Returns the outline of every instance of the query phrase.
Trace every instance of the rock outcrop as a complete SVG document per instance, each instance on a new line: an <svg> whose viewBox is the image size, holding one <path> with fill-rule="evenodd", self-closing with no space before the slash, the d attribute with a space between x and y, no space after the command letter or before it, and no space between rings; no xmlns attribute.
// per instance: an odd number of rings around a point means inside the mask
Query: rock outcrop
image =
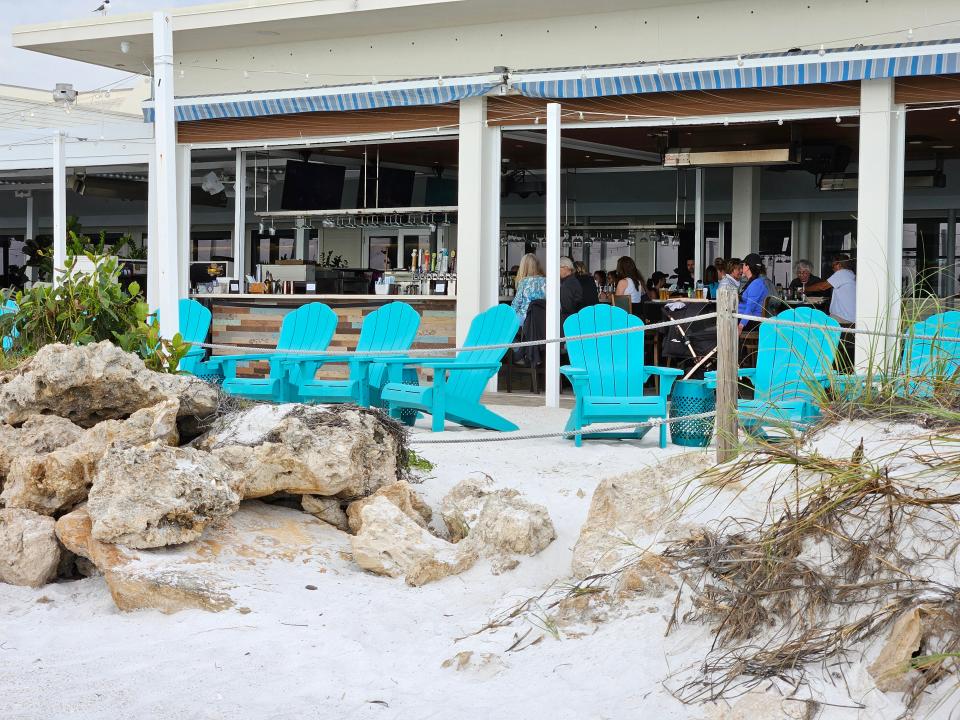
<svg viewBox="0 0 960 720"><path fill-rule="evenodd" d="M141 359L134 354L125 352L109 341L83 346L53 344L42 347L33 358L0 378L0 421L12 425L20 425L33 415L57 415L88 429L105 420L123 420L135 412L171 398L179 399L180 417L204 418L212 415L218 407L218 391L195 377L158 373L148 370Z"/></svg>
<svg viewBox="0 0 960 720"><path fill-rule="evenodd" d="M383 497L398 507L401 511L422 528L427 528L432 517L432 510L414 491L412 487L405 481L398 482L383 486L372 495L354 502L347 507L347 515L350 533L356 534L360 531L362 524L361 512L364 506L377 497Z"/></svg>
<svg viewBox="0 0 960 720"><path fill-rule="evenodd" d="M219 419L209 432L194 441L193 446L213 453L238 474L243 498L260 498L279 492L330 497L349 500L369 495L384 485L396 482L400 478L402 456L405 452L402 432L396 424L376 412L348 406L258 405Z"/></svg>
<svg viewBox="0 0 960 720"><path fill-rule="evenodd" d="M35 415L26 419L20 427L0 424L0 490L2 490L11 466L15 460L21 457L31 458L44 455L72 443L81 437L84 431L69 420L55 416L45 415Z"/></svg>
<svg viewBox="0 0 960 720"><path fill-rule="evenodd" d="M6 482L0 498L7 507L27 508L43 514L52 515L72 508L86 499L98 462L111 446L130 447L158 441L174 446L178 441L177 424L180 402L175 397L137 411L124 420L108 420L84 431L63 418L43 421L42 427L50 433L58 429L62 430L64 438L72 441L45 453L21 453L12 460L8 469ZM32 418L23 425L24 432L37 426L39 420ZM48 448L52 441L41 445Z"/></svg>
<svg viewBox="0 0 960 720"><path fill-rule="evenodd" d="M335 498L328 498L310 495L304 495L301 500L301 506L304 511L344 532L349 530L348 517L342 506L341 501Z"/></svg>
<svg viewBox="0 0 960 720"><path fill-rule="evenodd" d="M672 510L669 491L681 478L693 476L711 466L710 458L705 453L689 453L669 459L660 465L602 481L595 490L587 518L573 552L572 571L573 577L582 578L592 574L613 571L637 555L637 544L643 545L642 538L660 530L668 519Z"/></svg>
<svg viewBox="0 0 960 720"><path fill-rule="evenodd" d="M374 573L394 577L404 577L408 584L418 586L464 571L476 562L476 556L464 552L457 546L433 536L389 500L383 496L374 498L359 510L360 532L351 538L354 560L361 567Z"/></svg>
<svg viewBox="0 0 960 720"><path fill-rule="evenodd" d="M269 600L272 592L289 592L291 572L300 572L311 578L321 577L331 567L341 563L340 554L349 551L346 535L299 511L258 502L247 502L220 526L210 526L196 542L158 550L140 550L95 540L86 505L58 519L56 526L57 536L68 549L88 560L101 572L116 605L122 611L150 609L171 613L190 608L218 612L240 605L247 589L239 579L255 577L258 590L255 594Z"/></svg>
<svg viewBox="0 0 960 720"><path fill-rule="evenodd" d="M545 508L528 502L513 490L492 490L487 487L480 488L471 480L456 486L443 503L448 510L462 500L460 518L470 517L459 525L467 533L460 542L452 543L434 536L426 529L426 521L411 499L409 488L383 491L351 506L351 522L359 528L352 540L355 562L368 571L393 577L404 577L408 584L418 586L467 570L481 558L490 558L492 571L498 574L517 566L516 555L535 555L550 544L557 534Z"/></svg>
<svg viewBox="0 0 960 720"><path fill-rule="evenodd" d="M99 461L89 494L87 510L92 520L92 535L98 541L116 543L139 549L181 544L197 539L209 524L225 519L237 511L241 499L233 488L234 481L233 472L211 454L189 448L174 448L159 442L124 448L112 446Z"/></svg>
<svg viewBox="0 0 960 720"><path fill-rule="evenodd" d="M26 509L0 509L0 582L24 586L39 587L55 579L61 556L61 550L56 538L53 519Z"/></svg>

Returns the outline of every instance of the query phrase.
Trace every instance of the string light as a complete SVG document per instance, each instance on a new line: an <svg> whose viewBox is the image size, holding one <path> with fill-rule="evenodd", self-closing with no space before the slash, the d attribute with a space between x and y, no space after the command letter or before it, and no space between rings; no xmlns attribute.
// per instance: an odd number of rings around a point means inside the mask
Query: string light
<svg viewBox="0 0 960 720"><path fill-rule="evenodd" d="M824 44L821 44L818 51L818 55L822 57L823 57L826 53Z"/></svg>
<svg viewBox="0 0 960 720"><path fill-rule="evenodd" d="M738 55L737 58L737 66L741 68L744 64L744 63L742 55Z"/></svg>
<svg viewBox="0 0 960 720"><path fill-rule="evenodd" d="M778 125L782 126L784 123L783 119L781 118L779 118L777 122L778 124Z"/></svg>
<svg viewBox="0 0 960 720"><path fill-rule="evenodd" d="M907 30L907 36L908 40L912 40L914 36L914 31L912 27Z"/></svg>
<svg viewBox="0 0 960 720"><path fill-rule="evenodd" d="M838 115L835 119L836 123L839 124L841 123L841 117Z"/></svg>
<svg viewBox="0 0 960 720"><path fill-rule="evenodd" d="M245 70L244 69L243 76L246 80L247 79L251 76L250 75L249 71Z"/></svg>

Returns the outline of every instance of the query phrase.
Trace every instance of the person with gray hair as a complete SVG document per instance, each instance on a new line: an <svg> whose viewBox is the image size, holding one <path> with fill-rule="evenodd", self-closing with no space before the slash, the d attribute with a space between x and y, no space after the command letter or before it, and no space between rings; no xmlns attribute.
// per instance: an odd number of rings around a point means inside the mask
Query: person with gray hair
<svg viewBox="0 0 960 720"><path fill-rule="evenodd" d="M812 297L819 297L830 293L828 291L819 291L806 289L811 285L821 282L821 278L813 274L813 265L809 260L801 259L795 265L796 276L791 282L788 289L797 295L803 293Z"/></svg>
<svg viewBox="0 0 960 720"><path fill-rule="evenodd" d="M570 257L562 256L559 263L561 324L568 316L576 313L582 306L583 300L583 288L576 275L574 262Z"/></svg>

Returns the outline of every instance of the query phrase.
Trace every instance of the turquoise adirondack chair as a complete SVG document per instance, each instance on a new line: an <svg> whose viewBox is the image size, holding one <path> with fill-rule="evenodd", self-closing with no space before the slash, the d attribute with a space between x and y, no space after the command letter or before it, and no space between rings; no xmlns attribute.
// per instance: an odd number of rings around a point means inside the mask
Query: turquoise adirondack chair
<svg viewBox="0 0 960 720"><path fill-rule="evenodd" d="M389 370L389 381L381 391L381 399L387 403L391 417L399 418L403 410L408 408L432 414L432 431L443 431L445 419L467 426L507 432L519 429L514 423L483 406L479 401L488 382L498 371L506 349L484 350L465 349L455 358L436 359L394 358L382 360ZM498 305L478 315L472 322L464 344L464 348L511 343L516 335L519 325L515 312L509 305ZM403 368L414 366L429 368L435 372L433 386L414 386L401 382Z"/></svg>
<svg viewBox="0 0 960 720"><path fill-rule="evenodd" d="M277 402L292 402L296 400L296 389L302 375L297 365L285 361L294 356L277 351L310 351L321 352L327 349L336 329L338 319L333 310L323 303L315 302L304 305L289 313L283 320L276 350L271 352L211 357L206 364L209 370L219 370L224 375L223 390L230 394L250 399L269 400ZM266 360L270 362L270 372L267 378L238 378L235 373L239 363Z"/></svg>
<svg viewBox="0 0 960 720"><path fill-rule="evenodd" d="M9 335L4 335L1 342L3 352L9 352L13 346L14 339L20 335L18 331L14 326ZM13 314L19 310L18 304L13 299L7 299L0 308L0 315Z"/></svg>
<svg viewBox="0 0 960 720"><path fill-rule="evenodd" d="M960 377L960 311L950 311L934 315L911 326L905 334L901 358L895 376L889 377L882 371L873 374L870 380L877 383L891 383L893 391L899 396L908 396L921 399L932 397L940 384L957 383ZM835 388L844 399L854 402L860 399L866 391L867 375L840 376L835 383ZM937 340L922 339L933 337Z"/></svg>
<svg viewBox="0 0 960 720"><path fill-rule="evenodd" d="M596 423L620 423L641 422L667 416L667 399L674 381L683 373L678 369L644 365L644 333L639 331L599 338L567 341L566 345L571 364L559 368L570 381L575 392L575 403L565 430L572 432L577 446L582 446L583 427ZM602 304L582 309L564 322L564 336L569 337L609 331L643 327L643 321L620 308ZM650 428L641 428L627 434L603 432L586 434L587 438L603 437L642 438ZM644 386L651 375L660 376L658 395L644 395ZM667 428L665 424L660 426L659 443L661 448L666 448Z"/></svg>
<svg viewBox="0 0 960 720"><path fill-rule="evenodd" d="M754 391L753 400L738 400L738 413L740 424L748 434L758 437L765 437L764 427L804 426L814 423L821 415L816 395L829 383L840 337L840 325L836 320L817 310L802 307L780 313L776 319L814 325L818 327L800 327L760 323L756 367L738 369L738 377L752 380ZM715 386L716 372L706 373L707 383Z"/></svg>
<svg viewBox="0 0 960 720"><path fill-rule="evenodd" d="M332 355L318 359L292 359L288 362L299 366L298 396L302 402L329 403L347 403L352 402L364 407L377 406L381 404L380 393L388 377L387 365L377 361L377 356ZM416 337L421 320L420 316L409 304L402 302L392 302L367 315L363 321L356 352L392 351L399 355L408 350ZM342 380L323 380L314 378L317 368L330 362L345 362L349 364L349 378Z"/></svg>
<svg viewBox="0 0 960 720"><path fill-rule="evenodd" d="M185 343L205 343L210 329L211 321L211 311L196 300L186 298L179 301L179 332ZM206 354L206 349L192 344L186 355L182 358L178 367L179 371L203 377L207 375L203 359Z"/></svg>
<svg viewBox="0 0 960 720"><path fill-rule="evenodd" d="M956 382L960 371L960 311L950 311L935 315L913 325L905 338L902 360L900 368L901 377L897 378L899 394L922 398L932 397L938 384ZM937 340L920 339L934 336Z"/></svg>

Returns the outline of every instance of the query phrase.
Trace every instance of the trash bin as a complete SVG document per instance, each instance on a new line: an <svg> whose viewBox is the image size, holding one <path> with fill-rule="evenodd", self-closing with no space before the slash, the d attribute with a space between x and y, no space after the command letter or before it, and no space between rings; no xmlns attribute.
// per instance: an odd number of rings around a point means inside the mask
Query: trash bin
<svg viewBox="0 0 960 720"><path fill-rule="evenodd" d="M670 418L680 418L716 410L715 391L707 387L703 380L686 380L676 382L672 390L669 414ZM714 428L714 418L670 422L671 441L676 445L691 447L706 447L711 441Z"/></svg>

